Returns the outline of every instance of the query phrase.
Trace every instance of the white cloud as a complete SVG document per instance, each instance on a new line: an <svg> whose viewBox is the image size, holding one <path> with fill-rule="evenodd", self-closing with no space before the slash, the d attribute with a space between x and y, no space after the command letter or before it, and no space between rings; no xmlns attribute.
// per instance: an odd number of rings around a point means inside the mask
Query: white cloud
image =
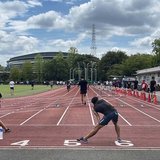
<svg viewBox="0 0 160 160"><path fill-rule="evenodd" d="M72 6L80 1L73 0L72 1L66 0L46 0L42 1L34 0L23 1L19 0L12 1L0 2L0 55L4 54L9 55L9 48L12 48L12 55L14 55L36 51L48 50L49 51L56 49L63 51L65 47L66 51L71 46L79 47L78 50L83 52L89 52L90 49L89 42L85 46L84 43L88 38L91 44L91 28L94 23L96 27L96 38L98 46L97 47L97 52L102 53L113 48L119 48L127 51L131 53L139 51L151 51L151 42L156 38L160 38L160 23L159 19L160 15L160 0L146 0L142 1L136 0L90 0L80 5ZM49 1L61 3L71 3L69 12L65 14L62 10L58 11L54 10L54 4L52 9L43 11L43 7L44 3L48 3ZM124 40L124 36L129 37L127 42L125 41L126 48L118 46L118 42L114 42L114 36L117 36L121 38L121 42L119 44ZM42 35L37 36L34 32L39 32L43 29ZM51 33L53 37L45 37L45 33L47 34ZM59 35L56 34L60 31ZM40 44L41 48L38 47Z"/></svg>

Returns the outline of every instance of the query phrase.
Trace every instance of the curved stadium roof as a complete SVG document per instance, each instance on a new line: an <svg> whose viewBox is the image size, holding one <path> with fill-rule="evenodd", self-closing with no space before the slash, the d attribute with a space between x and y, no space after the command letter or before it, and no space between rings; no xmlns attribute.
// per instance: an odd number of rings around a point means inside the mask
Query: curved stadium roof
<svg viewBox="0 0 160 160"><path fill-rule="evenodd" d="M8 66L16 65L20 65L24 63L25 61L29 60L33 63L35 58L37 55L41 55L42 56L44 60L51 59L60 53L62 53L65 58L69 55L68 54L67 52L38 52L40 53L35 53L24 55L11 58L7 61Z"/></svg>

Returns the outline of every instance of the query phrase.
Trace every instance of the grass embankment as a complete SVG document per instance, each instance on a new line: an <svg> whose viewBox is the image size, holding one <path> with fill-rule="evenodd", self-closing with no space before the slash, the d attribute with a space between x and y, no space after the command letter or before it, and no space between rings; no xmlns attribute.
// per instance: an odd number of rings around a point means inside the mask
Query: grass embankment
<svg viewBox="0 0 160 160"><path fill-rule="evenodd" d="M45 85L34 85L34 89L32 89L31 85L15 85L14 90L14 95L11 95L10 90L10 89L9 85L5 85L1 84L0 87L0 91L2 94L3 98L11 98L25 96L32 95L40 93L51 90L51 87L48 85L49 86ZM58 86L53 86L53 87L52 89L58 88L56 87Z"/></svg>

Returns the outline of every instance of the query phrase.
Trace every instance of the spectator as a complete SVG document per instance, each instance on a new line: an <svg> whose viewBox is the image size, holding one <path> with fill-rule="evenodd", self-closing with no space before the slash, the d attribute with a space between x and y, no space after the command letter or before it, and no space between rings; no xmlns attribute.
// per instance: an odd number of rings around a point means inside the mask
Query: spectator
<svg viewBox="0 0 160 160"><path fill-rule="evenodd" d="M151 96L151 100L153 103L154 94L156 90L156 84L155 77L152 77L151 81L150 82L150 90Z"/></svg>
<svg viewBox="0 0 160 160"><path fill-rule="evenodd" d="M15 85L14 81L10 81L9 86L10 84L10 91L11 95L14 95L14 83Z"/></svg>

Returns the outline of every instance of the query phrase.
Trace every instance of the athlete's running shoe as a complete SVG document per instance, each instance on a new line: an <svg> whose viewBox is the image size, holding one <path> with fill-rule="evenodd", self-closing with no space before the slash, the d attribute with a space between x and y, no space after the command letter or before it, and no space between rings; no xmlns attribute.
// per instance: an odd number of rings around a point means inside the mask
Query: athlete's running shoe
<svg viewBox="0 0 160 160"><path fill-rule="evenodd" d="M118 143L122 143L122 140L121 139L117 139Z"/></svg>
<svg viewBox="0 0 160 160"><path fill-rule="evenodd" d="M11 129L7 128L6 130L5 128L5 133L10 132L11 132Z"/></svg>
<svg viewBox="0 0 160 160"><path fill-rule="evenodd" d="M83 143L88 143L88 140L83 137L80 138L76 140Z"/></svg>

